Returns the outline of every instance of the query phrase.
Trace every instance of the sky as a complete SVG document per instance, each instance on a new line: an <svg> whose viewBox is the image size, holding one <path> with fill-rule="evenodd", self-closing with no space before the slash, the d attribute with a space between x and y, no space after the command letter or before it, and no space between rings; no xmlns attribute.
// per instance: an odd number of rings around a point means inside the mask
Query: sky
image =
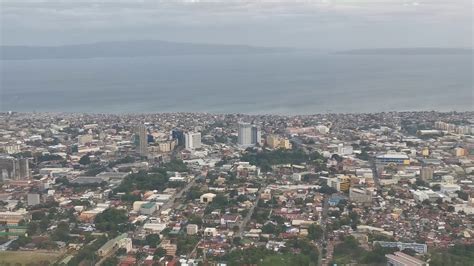
<svg viewBox="0 0 474 266"><path fill-rule="evenodd" d="M230 44L240 44L275 47L288 47L333 50L364 48L435 47L473 47L473 7L472 0L308 0L304 1L262 0L245 1L227 0L106 0L99 1L83 0L0 0L0 39L2 45L55 45L128 40L160 40L203 43Z"/></svg>

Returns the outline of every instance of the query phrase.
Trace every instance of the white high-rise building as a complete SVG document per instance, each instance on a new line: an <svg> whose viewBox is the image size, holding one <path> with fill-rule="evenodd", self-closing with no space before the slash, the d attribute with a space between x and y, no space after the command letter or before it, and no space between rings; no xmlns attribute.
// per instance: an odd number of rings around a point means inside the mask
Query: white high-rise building
<svg viewBox="0 0 474 266"><path fill-rule="evenodd" d="M197 149L201 148L201 133L197 132L198 133L189 132L187 133L185 133L185 148L189 150Z"/></svg>
<svg viewBox="0 0 474 266"><path fill-rule="evenodd" d="M252 144L252 128L251 124L247 123L239 123L238 126L238 144L241 146L251 146Z"/></svg>
<svg viewBox="0 0 474 266"><path fill-rule="evenodd" d="M261 143L261 132L260 128L254 125L252 125L248 123L239 123L238 128L238 144L241 146L245 147L249 147Z"/></svg>
<svg viewBox="0 0 474 266"><path fill-rule="evenodd" d="M136 140L137 152L142 156L147 156L148 154L148 141L147 130L145 126L146 125L138 125L135 130L136 130L136 136L135 134Z"/></svg>

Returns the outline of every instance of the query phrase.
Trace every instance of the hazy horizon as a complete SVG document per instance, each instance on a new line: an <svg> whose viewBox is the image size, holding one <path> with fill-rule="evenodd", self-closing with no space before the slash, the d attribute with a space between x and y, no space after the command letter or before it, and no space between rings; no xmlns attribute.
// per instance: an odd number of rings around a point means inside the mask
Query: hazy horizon
<svg viewBox="0 0 474 266"><path fill-rule="evenodd" d="M78 44L108 41L161 40L181 42L242 45L273 47L307 48L329 50L363 49L367 48L448 47L472 48L472 2L468 0L420 0L416 1L398 0L353 0L349 1L321 0L304 1L264 0L257 1L217 0L208 1L192 0L154 0L130 1L90 0L82 1L26 0L22 1L2 0L0 3L1 45L30 45L34 46Z"/></svg>

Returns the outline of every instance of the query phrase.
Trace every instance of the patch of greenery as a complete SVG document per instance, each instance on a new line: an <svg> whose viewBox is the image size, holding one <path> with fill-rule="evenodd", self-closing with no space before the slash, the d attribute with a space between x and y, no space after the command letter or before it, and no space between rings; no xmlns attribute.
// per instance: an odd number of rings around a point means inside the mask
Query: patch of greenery
<svg viewBox="0 0 474 266"><path fill-rule="evenodd" d="M91 261L91 265L95 263L99 259L96 253L99 248L107 242L107 238L103 236L94 240L89 244L84 246L68 263L69 266L78 265L83 261L86 260Z"/></svg>
<svg viewBox="0 0 474 266"><path fill-rule="evenodd" d="M260 152L250 151L246 153L241 157L241 161L249 162L250 164L255 165L261 167L262 171L271 171L273 165L286 164L301 164L317 160L325 160L325 158L320 154L316 152L309 154L305 153L304 151L299 149L295 150L287 150L280 149L276 150L270 151L265 150Z"/></svg>
<svg viewBox="0 0 474 266"><path fill-rule="evenodd" d="M277 265L302 265L300 266L316 265L318 260L317 248L306 241L302 241L297 239L294 239L287 242L287 247L281 250L281 252L276 252L272 250L269 250L264 247L253 247L245 249L237 249L225 255L222 259L226 261L230 266L237 265L260 265L264 266Z"/></svg>
<svg viewBox="0 0 474 266"><path fill-rule="evenodd" d="M130 225L128 222L128 218L125 210L121 210L110 208L99 214L95 218L94 222L97 229L103 231L116 233L117 232L124 232L130 229Z"/></svg>
<svg viewBox="0 0 474 266"><path fill-rule="evenodd" d="M431 259L429 263L431 265L438 266L445 265L460 266L469 265L473 265L474 259L474 245L456 245L446 250L436 250L431 253Z"/></svg>
<svg viewBox="0 0 474 266"><path fill-rule="evenodd" d="M191 236L183 234L179 234L177 240L177 251L176 251L178 255L187 255L192 251L199 241L201 239L197 236Z"/></svg>
<svg viewBox="0 0 474 266"><path fill-rule="evenodd" d="M162 170L172 172L187 172L188 170L188 168L186 164L181 160L171 160L171 161L160 166L161 167L157 169L160 170Z"/></svg>
<svg viewBox="0 0 474 266"><path fill-rule="evenodd" d="M166 173L158 172L148 173L144 171L139 171L141 172L131 174L124 178L121 184L116 188L115 192L131 192L135 190L156 190L165 188L167 184L169 179L166 175Z"/></svg>
<svg viewBox="0 0 474 266"><path fill-rule="evenodd" d="M396 248L383 248L377 245L370 251L365 250L359 246L358 242L353 236L349 236L344 238L343 242L335 246L333 263L340 264L346 264L353 263L369 265L386 265L387 261L385 255L399 250Z"/></svg>

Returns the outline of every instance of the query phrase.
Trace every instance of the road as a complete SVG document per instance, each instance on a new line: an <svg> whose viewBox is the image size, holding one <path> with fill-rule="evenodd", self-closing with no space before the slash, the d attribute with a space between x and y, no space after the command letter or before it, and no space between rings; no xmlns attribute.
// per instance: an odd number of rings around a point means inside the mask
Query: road
<svg viewBox="0 0 474 266"><path fill-rule="evenodd" d="M168 201L164 203L156 213L157 214L154 215L159 216L163 210L166 210L171 208L175 208L181 203L178 201L176 201L176 199L180 199L183 195L185 193L192 187L195 185L196 181L200 179L201 177L202 176L198 176L187 184L186 186L177 193L171 197Z"/></svg>
<svg viewBox="0 0 474 266"><path fill-rule="evenodd" d="M251 218L253 214L255 207L258 205L259 199L260 201L261 191L264 189L262 188L261 187L257 193L256 199L254 204L250 209L248 213L244 219L241 222L239 226L239 230L238 235L241 239L243 234L243 233L247 224Z"/></svg>
<svg viewBox="0 0 474 266"><path fill-rule="evenodd" d="M380 183L380 182L379 178L376 164L374 158L370 158L369 161L372 168L374 182L376 186L378 194L379 193L383 190L382 189Z"/></svg>
<svg viewBox="0 0 474 266"><path fill-rule="evenodd" d="M318 244L317 245L319 252L318 261L318 265L323 265L323 252L324 246L327 246L327 225L326 227L328 214L329 205L328 200L329 202L329 198L326 194L323 199L323 203L321 215L321 227L323 231L322 238Z"/></svg>

